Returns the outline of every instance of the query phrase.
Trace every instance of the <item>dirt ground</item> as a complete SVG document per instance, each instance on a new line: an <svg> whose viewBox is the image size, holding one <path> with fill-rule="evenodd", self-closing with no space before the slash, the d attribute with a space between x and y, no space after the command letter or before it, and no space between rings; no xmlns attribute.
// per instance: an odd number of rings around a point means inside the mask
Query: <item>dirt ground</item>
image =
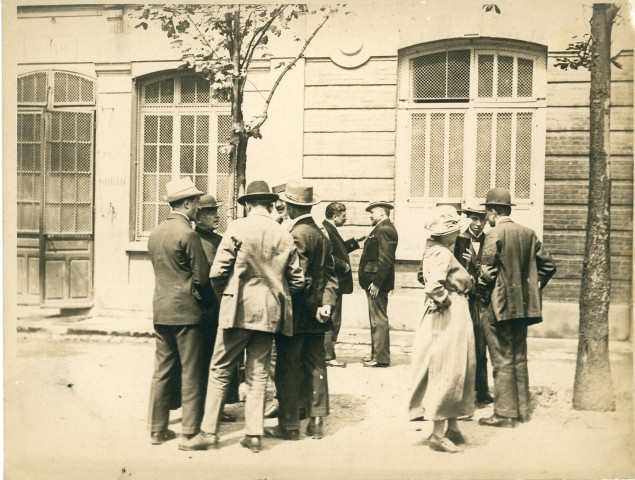
<svg viewBox="0 0 635 480"><path fill-rule="evenodd" d="M163 479L174 478L201 479L396 479L453 478L481 479L512 478L634 478L633 450L632 355L629 343L611 343L611 358L617 405L616 412L580 412L570 408L575 367L576 342L568 340L529 339L529 367L533 409L532 421L514 429L496 429L478 426L478 419L492 414L492 407L477 410L473 418L460 423L468 442L463 453L453 455L431 451L424 443L432 428L431 422L407 422L407 407L410 353L407 345L393 347L393 364L387 369L363 369L359 359L367 354L367 346L350 343L339 348L339 358L348 362L347 368L328 369L331 407L324 438L316 441L303 435L297 443L263 439L263 451L256 455L238 446L244 427L243 404L230 405L227 410L239 416L237 423L221 425L221 449L203 452L180 452L175 441L151 447L145 425L154 346L150 340L102 339L98 342L79 337L58 339L26 334L20 337L14 369L5 371L5 478L10 479ZM178 411L173 417L173 429L180 431ZM277 420L267 420L267 425L275 425Z"/></svg>

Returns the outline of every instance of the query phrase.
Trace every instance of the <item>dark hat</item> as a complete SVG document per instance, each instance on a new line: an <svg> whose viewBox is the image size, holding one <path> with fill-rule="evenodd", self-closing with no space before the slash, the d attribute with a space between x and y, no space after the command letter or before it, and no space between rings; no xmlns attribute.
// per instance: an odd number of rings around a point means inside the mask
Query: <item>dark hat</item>
<svg viewBox="0 0 635 480"><path fill-rule="evenodd" d="M202 209L213 208L217 208L225 204L225 202L217 202L214 196L208 194L200 197L199 206L199 210Z"/></svg>
<svg viewBox="0 0 635 480"><path fill-rule="evenodd" d="M271 191L274 193L278 194L282 192L286 189L286 184L282 184L272 187Z"/></svg>
<svg viewBox="0 0 635 480"><path fill-rule="evenodd" d="M365 209L366 212L370 212L373 208L377 207L381 207L391 209L395 208L392 204L386 201L373 201L375 202L370 202L368 206Z"/></svg>
<svg viewBox="0 0 635 480"><path fill-rule="evenodd" d="M485 202L480 205L493 205L512 206L516 205L511 203L511 195L509 190L501 188L491 188L487 193Z"/></svg>
<svg viewBox="0 0 635 480"><path fill-rule="evenodd" d="M463 213L469 216L471 214L475 215L473 214L484 216L486 213L485 209L480 207L480 205L472 204L467 204L465 208L459 208L457 209L459 213Z"/></svg>
<svg viewBox="0 0 635 480"><path fill-rule="evenodd" d="M313 187L303 183L300 181L293 181L286 184L285 191L280 193L280 199L288 203L304 206L316 205L321 202L321 199L313 193Z"/></svg>
<svg viewBox="0 0 635 480"><path fill-rule="evenodd" d="M246 201L261 199L270 201L272 203L278 200L279 196L275 193L271 193L268 184L264 181L252 181L247 187L244 195L238 197L237 202L244 206Z"/></svg>

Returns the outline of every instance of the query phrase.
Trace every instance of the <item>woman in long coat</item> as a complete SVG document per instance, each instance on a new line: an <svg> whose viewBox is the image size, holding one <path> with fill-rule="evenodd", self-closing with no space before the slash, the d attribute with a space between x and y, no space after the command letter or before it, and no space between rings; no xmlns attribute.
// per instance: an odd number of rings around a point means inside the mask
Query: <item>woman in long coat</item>
<svg viewBox="0 0 635 480"><path fill-rule="evenodd" d="M462 451L458 445L466 442L457 424L457 417L474 413L475 350L473 330L469 309L467 295L473 288L472 278L456 259L450 249L461 229L466 226L466 219L460 218L453 206L440 206L435 209L426 227L431 236L427 241L418 278L425 287L426 305L422 320L415 334L413 344L411 397L409 404L410 420L431 419L434 424L432 433L428 439L428 445L435 450L453 453Z"/></svg>

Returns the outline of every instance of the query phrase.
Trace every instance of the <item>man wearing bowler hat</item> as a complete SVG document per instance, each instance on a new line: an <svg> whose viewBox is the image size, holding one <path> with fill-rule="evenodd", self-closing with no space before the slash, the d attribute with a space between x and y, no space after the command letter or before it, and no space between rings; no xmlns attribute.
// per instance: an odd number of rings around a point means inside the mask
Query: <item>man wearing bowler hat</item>
<svg viewBox="0 0 635 480"><path fill-rule="evenodd" d="M469 218L471 223L466 231L459 234L455 246L455 256L472 277L476 286L478 280L485 236L483 231L485 223L485 209L478 205L468 205L464 208L459 208L457 212L465 214ZM476 374L475 381L476 401L481 404L489 404L493 402L493 398L489 390L487 368L486 343L485 334L481 323L480 304L474 293L468 293L468 302L474 330L476 361Z"/></svg>
<svg viewBox="0 0 635 480"><path fill-rule="evenodd" d="M477 288L478 294L485 304L481 313L494 373L495 391L493 416L479 419L479 425L498 427L513 427L529 420L529 389L527 359L527 326L542 322L541 311L541 291L556 271L555 264L533 230L515 223L509 218L512 205L510 191L500 188L492 188L487 194L485 203L486 217L492 229L486 236L481 261L481 272Z"/></svg>
<svg viewBox="0 0 635 480"><path fill-rule="evenodd" d="M278 426L264 430L267 436L289 440L299 440L300 430L299 398L306 399L310 418L307 428L307 435L320 439L323 434L323 417L329 414L328 386L324 346L324 333L332 328L331 314L337 299L337 278L335 274L330 242L320 229L311 215L312 206L320 202L319 196L313 194L313 188L299 181L288 182L284 192L279 195L286 204L288 215L292 222L290 231L298 251L300 262L306 281L305 289L293 296L293 337L288 337L278 334L276 338L277 357L276 372L276 382L279 404Z"/></svg>
<svg viewBox="0 0 635 480"><path fill-rule="evenodd" d="M171 206L172 212L151 234L148 240L148 250L154 270L155 282L153 305L153 319L156 342L155 369L151 385L149 420L152 444L158 444L175 437L175 433L167 429L171 400L178 396L174 390L180 385L182 404L182 436L189 439L200 431L206 387L203 383L205 363L205 311L213 305L213 294L209 278L210 265L206 257L199 237L193 230L190 222L195 219L200 197L203 193L198 190L188 177L166 183L167 194L164 198Z"/></svg>
<svg viewBox="0 0 635 480"><path fill-rule="evenodd" d="M260 452L263 430L266 381L274 334L293 335L293 321L290 295L304 287L304 278L292 236L271 218L271 212L278 195L271 193L265 181L254 181L248 185L244 195L236 200L245 206L247 217L237 219L230 224L218 248L211 273L214 290L220 298L219 330L214 348L203 421L199 435L179 445L181 450L204 450L218 445L219 421L228 387L240 356L246 351L245 368L247 391L245 411L245 436L239 443L253 452Z"/></svg>
<svg viewBox="0 0 635 480"><path fill-rule="evenodd" d="M200 197L199 206L196 218L196 224L195 231L200 236L203 249L210 264L212 266L222 236L214 231L220 226L218 210L225 202L217 202L214 196L208 194ZM207 389L209 371L209 367L212 355L218 328L219 303L214 294L214 305L207 309L206 316L207 340L205 346L206 351L203 383ZM239 390L238 369L235 370L225 403L230 404L239 402ZM235 421L235 417L229 414L223 412L221 416L221 421L228 422Z"/></svg>
<svg viewBox="0 0 635 480"><path fill-rule="evenodd" d="M389 292L394 289L395 270L394 272L395 254L398 242L398 234L389 217L390 211L393 207L389 202L381 201L370 202L366 209L369 213L373 228L364 244L359 266L359 284L366 292L368 303L370 327L371 331L371 357L363 360L363 365L367 367L388 367L390 363L390 350L389 325L387 313L388 297Z"/></svg>

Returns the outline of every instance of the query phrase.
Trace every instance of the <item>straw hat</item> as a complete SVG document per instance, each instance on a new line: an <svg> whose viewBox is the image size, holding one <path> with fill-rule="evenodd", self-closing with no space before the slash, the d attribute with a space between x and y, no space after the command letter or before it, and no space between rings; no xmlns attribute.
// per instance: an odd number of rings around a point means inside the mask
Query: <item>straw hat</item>
<svg viewBox="0 0 635 480"><path fill-rule="evenodd" d="M269 201L272 203L278 200L279 196L277 195L279 194L271 193L269 186L265 181L258 180L250 183L247 187L244 195L238 197L237 202L244 206L246 201L261 199Z"/></svg>
<svg viewBox="0 0 635 480"><path fill-rule="evenodd" d="M190 177L184 177L180 179L171 181L166 183L166 194L163 198L164 201L171 203L185 198L201 196L205 194L196 188Z"/></svg>
<svg viewBox="0 0 635 480"><path fill-rule="evenodd" d="M425 230L432 236L443 236L460 230L468 226L471 222L468 218L459 215L454 207L449 205L441 205L431 210L428 219L424 225Z"/></svg>
<svg viewBox="0 0 635 480"><path fill-rule="evenodd" d="M465 208L459 208L456 210L460 213L463 213L469 216L471 214L475 215L473 214L484 216L486 213L485 209L480 206L473 203L469 204L467 204Z"/></svg>
<svg viewBox="0 0 635 480"><path fill-rule="evenodd" d="M321 202L321 199L313 193L313 187L303 183L300 181L292 181L287 183L284 192L279 193L280 199L288 203L295 204L293 205L308 206L315 205Z"/></svg>

